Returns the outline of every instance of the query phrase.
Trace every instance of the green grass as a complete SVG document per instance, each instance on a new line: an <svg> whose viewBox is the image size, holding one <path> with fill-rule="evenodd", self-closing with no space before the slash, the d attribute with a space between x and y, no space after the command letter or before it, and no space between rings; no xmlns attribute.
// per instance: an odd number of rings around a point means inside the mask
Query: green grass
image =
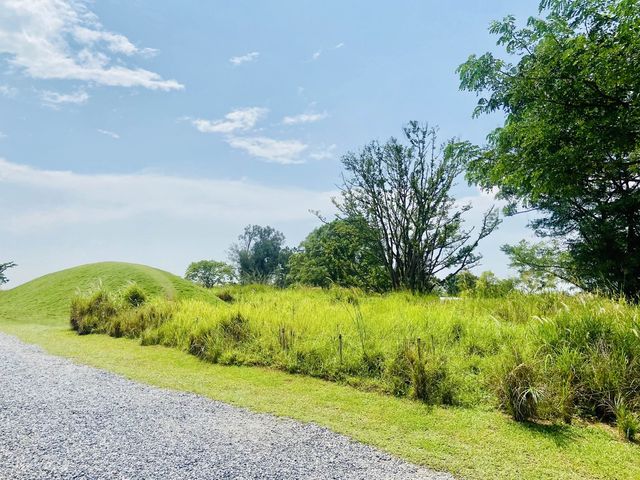
<svg viewBox="0 0 640 480"><path fill-rule="evenodd" d="M397 398L318 379L255 367L222 366L203 361L178 349L159 346L140 347L138 341L124 338L115 339L102 335L78 336L68 329L68 305L75 288L73 281L82 281L81 288L93 284L91 265L49 276L46 282L36 281L0 294L0 330L13 334L25 341L41 345L51 353L121 374L129 378L159 386L193 392L255 410L317 423L415 462L451 472L465 478L533 478L574 479L591 478L640 479L640 446L619 440L616 430L605 425L576 422L572 425L539 425L515 422L486 404L478 406L454 407L429 406L406 398ZM110 288L120 288L133 279L146 290L166 295L166 283L146 274L146 267L117 264L101 264L95 267ZM192 291L178 279L159 272L160 278L170 278L179 299L181 295L210 299L207 292ZM277 321L289 320L291 314L284 306ZM258 311L276 307L264 302L251 307ZM239 309L239 303L224 308ZM330 322L330 314L323 321Z"/></svg>
<svg viewBox="0 0 640 480"><path fill-rule="evenodd" d="M0 314L3 306L9 306L11 310L20 312L22 319L38 323L53 324L60 324L60 316L68 313L71 300L78 291L85 291L100 282L106 289L120 289L132 282L136 283L149 294L169 299L182 298L192 298L213 302L216 298L212 293L168 272L142 265L116 262L104 262L76 267L43 276L8 291L0 291Z"/></svg>
<svg viewBox="0 0 640 480"><path fill-rule="evenodd" d="M561 294L534 296L515 292L502 298L468 298L447 304L434 297L407 294L366 295L344 290L325 291L311 288L293 288L282 290L260 285L224 289L235 301L210 303L192 299L177 302L155 301L138 309L126 308L110 291L101 291L74 299L74 324L80 333L102 333L141 339L141 344L175 347L212 362L227 365L263 366L335 381L398 396L407 396L433 404L467 406L482 404L492 408L501 405L518 420L532 419L571 422L575 417L617 422L617 411L631 423L640 411L640 324L638 307L593 296L569 296ZM621 429L631 434L638 429Z"/></svg>

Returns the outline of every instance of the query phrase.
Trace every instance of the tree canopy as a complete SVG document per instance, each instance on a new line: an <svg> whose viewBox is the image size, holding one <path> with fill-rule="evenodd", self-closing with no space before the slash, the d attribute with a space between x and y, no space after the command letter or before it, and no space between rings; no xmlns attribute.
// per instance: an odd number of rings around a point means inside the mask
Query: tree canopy
<svg viewBox="0 0 640 480"><path fill-rule="evenodd" d="M198 284L206 288L211 288L215 286L229 283L233 281L235 277L235 270L233 266L221 261L207 260L200 260L202 261L192 262L188 267L185 274L185 278Z"/></svg>
<svg viewBox="0 0 640 480"><path fill-rule="evenodd" d="M382 253L382 259L392 287L396 289L405 288L414 291L430 291L441 282L440 275L453 274L476 265L480 257L475 252L478 242L491 233L499 223L497 212L492 209L484 215L482 224L477 232L464 228L463 214L470 209L470 205L458 206L450 193L455 181L464 171L468 143L450 141L442 146L437 144L436 130L413 121L404 128L405 144L393 138L382 144L376 141L370 143L359 152L346 154L341 160L345 169L341 198L334 201L343 216L363 219L375 234Z"/></svg>
<svg viewBox="0 0 640 480"><path fill-rule="evenodd" d="M290 261L290 280L294 283L301 283L325 288L335 285L343 287L355 287L375 291L384 291L390 289L390 282L383 262L382 253L377 237L365 220L359 217L343 219L336 219L313 230L301 244L298 252L294 253Z"/></svg>
<svg viewBox="0 0 640 480"><path fill-rule="evenodd" d="M231 246L231 257L237 267L239 278L242 283L275 283L281 285L285 283L289 257L292 253L290 249L284 246L285 236L280 232L269 226L249 225L238 238L239 242Z"/></svg>
<svg viewBox="0 0 640 480"><path fill-rule="evenodd" d="M569 255L570 264L564 264L573 281L583 288L638 298L640 294L640 5L638 0L545 0L539 5L546 18L530 18L525 27L519 28L513 16L494 23L490 29L513 63L488 53L481 56L472 55L459 69L462 89L476 92L479 96L475 115L500 111L506 114L505 124L490 135L486 146L469 150L468 178L486 189L498 187L500 196L509 201L509 214L532 208L541 214L531 225L540 236L555 238Z"/></svg>
<svg viewBox="0 0 640 480"><path fill-rule="evenodd" d="M14 262L9 262L5 263L0 263L0 286L8 282L10 280L6 277L5 273L7 269L17 266Z"/></svg>

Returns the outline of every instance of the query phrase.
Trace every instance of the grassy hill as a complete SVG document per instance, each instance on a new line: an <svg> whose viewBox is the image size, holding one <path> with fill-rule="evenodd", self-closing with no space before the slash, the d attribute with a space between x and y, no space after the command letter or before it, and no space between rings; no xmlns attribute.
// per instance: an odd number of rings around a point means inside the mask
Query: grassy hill
<svg viewBox="0 0 640 480"><path fill-rule="evenodd" d="M75 267L46 275L9 290L0 292L0 317L46 324L56 324L60 322L67 322L70 302L76 291L84 291L93 287L99 282L105 287L111 290L116 290L134 282L150 295L162 296L168 299L195 299L214 302L219 300L211 292L168 272L142 265L118 262L103 262Z"/></svg>

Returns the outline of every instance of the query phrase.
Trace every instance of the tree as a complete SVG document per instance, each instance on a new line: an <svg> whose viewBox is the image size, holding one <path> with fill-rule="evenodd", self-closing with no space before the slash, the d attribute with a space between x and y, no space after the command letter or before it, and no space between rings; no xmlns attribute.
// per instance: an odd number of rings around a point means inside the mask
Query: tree
<svg viewBox="0 0 640 480"><path fill-rule="evenodd" d="M287 275L288 261L292 251L284 246L285 238L283 234L269 226L249 225L238 238L240 242L231 246L231 256L238 269L239 276L241 283L275 283L283 287Z"/></svg>
<svg viewBox="0 0 640 480"><path fill-rule="evenodd" d="M383 145L375 141L366 146L358 153L349 153L341 159L346 172L343 176L342 197L334 203L345 217L362 217L376 236L382 251L382 259L392 287L396 289L406 288L415 291L430 291L442 281L437 277L447 273L453 274L477 264L480 257L474 253L478 243L495 229L499 221L493 208L485 214L479 232L473 237L473 229L463 229L463 215L471 206L457 206L450 192L457 177L463 173L465 153L469 144L451 141L438 148L435 129L420 125L414 121L403 128L407 144L402 144L393 137Z"/></svg>
<svg viewBox="0 0 640 480"><path fill-rule="evenodd" d="M442 286L445 293L449 295L458 295L465 292L474 290L478 280L478 277L469 270L462 270L456 274L447 276Z"/></svg>
<svg viewBox="0 0 640 480"><path fill-rule="evenodd" d="M10 280L5 276L5 271L9 269L18 266L13 262L8 262L6 263L1 263L0 266L0 286L8 282Z"/></svg>
<svg viewBox="0 0 640 480"><path fill-rule="evenodd" d="M510 63L487 53L479 57L472 55L459 69L461 88L480 94L475 115L500 111L506 114L505 124L490 135L486 146L469 150L468 179L487 189L497 187L501 197L509 201L509 214L532 208L541 214L531 225L539 236L552 238L569 256L572 280L586 290L622 294L630 298L640 299L640 9L638 0L543 0L539 10L548 14L544 19L530 18L525 28L517 28L513 16L494 23L490 30L509 56L518 58L517 63Z"/></svg>
<svg viewBox="0 0 640 480"><path fill-rule="evenodd" d="M553 290L557 287L558 279L574 285L581 284L574 271L574 265L568 252L559 247L557 242L549 242L529 243L523 240L516 245L504 245L501 250L506 253L510 260L510 266L518 271L522 288L530 293L543 292Z"/></svg>
<svg viewBox="0 0 640 480"><path fill-rule="evenodd" d="M0 266L0 286L8 282L10 280L5 276L5 271L9 269L18 266L13 262L8 262L6 263L1 263Z"/></svg>
<svg viewBox="0 0 640 480"><path fill-rule="evenodd" d="M211 288L215 286L231 283L235 278L235 271L233 266L221 261L207 260L200 260L202 261L192 262L188 267L185 274L185 278L206 288Z"/></svg>
<svg viewBox="0 0 640 480"><path fill-rule="evenodd" d="M325 288L335 285L343 287L353 287L376 291L384 291L390 289L390 282L383 261L381 248L375 233L363 218L336 219L313 230L301 244L298 252L294 253L290 260L290 282L319 286Z"/></svg>
<svg viewBox="0 0 640 480"><path fill-rule="evenodd" d="M517 282L514 278L501 279L496 276L492 271L484 271L479 276L473 290L473 294L480 297L489 298L496 298L505 296L512 292L516 289Z"/></svg>

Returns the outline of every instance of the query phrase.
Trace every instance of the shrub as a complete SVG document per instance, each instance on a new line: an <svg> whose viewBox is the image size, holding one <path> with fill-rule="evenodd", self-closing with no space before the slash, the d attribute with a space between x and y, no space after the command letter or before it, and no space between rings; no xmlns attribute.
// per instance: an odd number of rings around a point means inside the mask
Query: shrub
<svg viewBox="0 0 640 480"><path fill-rule="evenodd" d="M72 299L71 305L70 320L71 327L81 335L103 331L106 321L118 313L117 303L111 294L100 286L94 291L86 296L78 295Z"/></svg>
<svg viewBox="0 0 640 480"><path fill-rule="evenodd" d="M104 332L115 337L125 336L131 338L141 337L146 330L153 329L158 327L170 319L176 310L176 304L169 302L156 302L144 304L137 308L129 308L123 310L106 322Z"/></svg>
<svg viewBox="0 0 640 480"><path fill-rule="evenodd" d="M222 319L219 323L222 334L225 339L234 343L242 343L248 341L252 336L252 331L248 319L238 312Z"/></svg>
<svg viewBox="0 0 640 480"><path fill-rule="evenodd" d="M135 283L131 283L122 291L121 296L126 306L134 307L134 308L142 306L147 300L147 296L143 289L136 284Z"/></svg>
<svg viewBox="0 0 640 480"><path fill-rule="evenodd" d="M404 396L410 394L414 398L430 404L444 404L451 405L457 403L458 389L449 372L446 359L442 356L433 352L427 353L423 351L424 346L419 339L415 342L404 342L397 350L395 355L387 367L384 376L388 391L397 396Z"/></svg>
<svg viewBox="0 0 640 480"><path fill-rule="evenodd" d="M218 328L214 327L210 327L193 332L189 338L188 352L193 355L216 364L219 360L224 350L223 344L221 345Z"/></svg>
<svg viewBox="0 0 640 480"><path fill-rule="evenodd" d="M224 291L217 292L216 295L219 299L227 303L232 303L236 300L235 299L232 294L228 291L224 290Z"/></svg>
<svg viewBox="0 0 640 480"><path fill-rule="evenodd" d="M361 362L361 370L360 374L366 377L380 377L384 370L385 362L385 358L383 353L379 352L365 352L362 357Z"/></svg>
<svg viewBox="0 0 640 480"><path fill-rule="evenodd" d="M386 368L384 377L390 393L396 396L406 396L410 391L413 380L413 356L409 349L408 343L405 341L397 350L395 355Z"/></svg>
<svg viewBox="0 0 640 480"><path fill-rule="evenodd" d="M640 340L634 333L628 317L620 317L618 309L598 305L589 307L560 312L554 319L542 322L536 332L536 336L541 345L539 354L548 358L547 364L555 366L549 369L547 381L551 391L557 392L566 399L570 398L576 413L582 416L593 417L606 421L614 421L616 416L612 407L616 394L626 398L629 404L637 405L640 401L640 389L636 381L640 376Z"/></svg>
<svg viewBox="0 0 640 480"><path fill-rule="evenodd" d="M503 408L517 421L527 421L536 418L538 413L538 408L542 398L541 391L537 386L537 373L532 364L524 361L518 351L515 350L511 363L507 365L499 381L497 394Z"/></svg>
<svg viewBox="0 0 640 480"><path fill-rule="evenodd" d="M321 352L314 348L310 348L306 349L300 349L295 351L294 362L288 366L291 373L299 373L317 377L326 378L326 372L324 362L324 358Z"/></svg>

